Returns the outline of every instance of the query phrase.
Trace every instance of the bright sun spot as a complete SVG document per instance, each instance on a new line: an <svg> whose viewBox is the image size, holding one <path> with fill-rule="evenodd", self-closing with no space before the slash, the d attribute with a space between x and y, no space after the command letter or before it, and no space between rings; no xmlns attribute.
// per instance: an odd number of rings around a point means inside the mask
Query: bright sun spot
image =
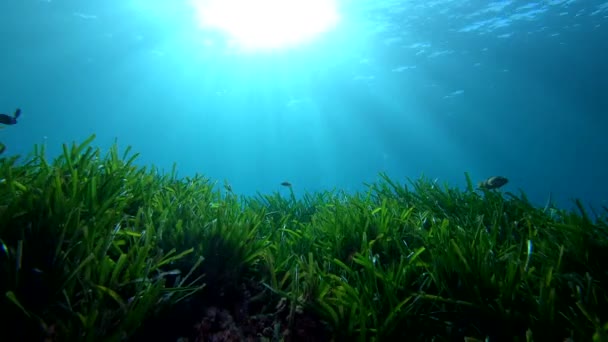
<svg viewBox="0 0 608 342"><path fill-rule="evenodd" d="M309 41L332 28L339 20L335 0L193 0L193 4L196 11L197 18L201 26L206 29L216 29L226 33L233 42L246 49L273 49L293 46Z"/></svg>

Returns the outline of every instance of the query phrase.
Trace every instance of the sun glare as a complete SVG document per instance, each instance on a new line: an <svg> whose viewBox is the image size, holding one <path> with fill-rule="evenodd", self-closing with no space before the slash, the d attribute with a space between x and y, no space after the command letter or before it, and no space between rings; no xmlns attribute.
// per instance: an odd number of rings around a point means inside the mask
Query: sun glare
<svg viewBox="0 0 608 342"><path fill-rule="evenodd" d="M293 46L307 42L327 31L337 24L338 20L337 6L334 0L193 0L193 4L196 11L197 18L202 28L219 30L227 35L232 42L245 49L275 49Z"/></svg>

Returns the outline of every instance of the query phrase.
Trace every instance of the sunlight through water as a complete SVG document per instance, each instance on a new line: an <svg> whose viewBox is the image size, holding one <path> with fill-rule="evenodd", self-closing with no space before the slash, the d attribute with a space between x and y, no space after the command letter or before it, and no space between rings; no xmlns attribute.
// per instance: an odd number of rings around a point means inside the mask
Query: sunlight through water
<svg viewBox="0 0 608 342"><path fill-rule="evenodd" d="M200 26L204 29L218 30L226 35L230 42L240 48L248 50L263 50L287 48L309 42L330 30L338 23L339 17L336 0L192 0Z"/></svg>

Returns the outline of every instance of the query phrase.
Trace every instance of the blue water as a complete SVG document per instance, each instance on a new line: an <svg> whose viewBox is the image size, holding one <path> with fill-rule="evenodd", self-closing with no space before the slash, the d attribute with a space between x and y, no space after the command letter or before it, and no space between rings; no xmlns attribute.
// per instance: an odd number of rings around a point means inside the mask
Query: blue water
<svg viewBox="0 0 608 342"><path fill-rule="evenodd" d="M11 113L18 106L24 111L17 125L0 130L0 140L8 146L5 155L28 154L34 144L46 144L50 158L59 154L63 142L81 141L95 132L95 144L107 149L116 139L121 147L131 146L141 154L140 165L155 165L168 172L175 161L180 175L203 174L220 183L228 181L236 193L247 195L284 190L279 183L290 180L296 193L337 188L354 192L382 172L401 182L422 176L463 187L467 171L477 181L497 174L510 178L504 191L524 190L533 201L543 206L550 193L559 205L570 207L575 197L592 206L607 205L608 187L608 2L588 0L500 1L428 0L353 0L340 2L340 23L329 32L305 44L283 50L244 53L233 50L220 32L200 29L188 1L132 0L78 1L1 0L0 6L0 112Z"/></svg>

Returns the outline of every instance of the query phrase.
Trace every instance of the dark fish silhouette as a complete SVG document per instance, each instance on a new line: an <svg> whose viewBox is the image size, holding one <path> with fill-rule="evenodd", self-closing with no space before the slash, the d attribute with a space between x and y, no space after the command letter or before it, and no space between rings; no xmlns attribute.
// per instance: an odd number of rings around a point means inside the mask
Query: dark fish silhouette
<svg viewBox="0 0 608 342"><path fill-rule="evenodd" d="M281 183L281 185L287 187L291 187L292 185L290 182L286 181L285 181Z"/></svg>
<svg viewBox="0 0 608 342"><path fill-rule="evenodd" d="M17 123L17 119L20 115L21 113L21 109L17 108L15 112L12 116L5 114L0 114L0 123L2 124L9 125L13 125Z"/></svg>
<svg viewBox="0 0 608 342"><path fill-rule="evenodd" d="M508 183L508 179L506 177L498 176L493 176L483 181L478 184L478 188L481 189L489 190L493 189L497 189L503 186Z"/></svg>
<svg viewBox="0 0 608 342"><path fill-rule="evenodd" d="M20 115L22 111L18 108L17 108L13 115L14 116L12 116L5 114L0 114L0 123L6 125L13 125L17 123L17 119ZM1 154L6 150L6 146L2 143L0 143L0 154Z"/></svg>

